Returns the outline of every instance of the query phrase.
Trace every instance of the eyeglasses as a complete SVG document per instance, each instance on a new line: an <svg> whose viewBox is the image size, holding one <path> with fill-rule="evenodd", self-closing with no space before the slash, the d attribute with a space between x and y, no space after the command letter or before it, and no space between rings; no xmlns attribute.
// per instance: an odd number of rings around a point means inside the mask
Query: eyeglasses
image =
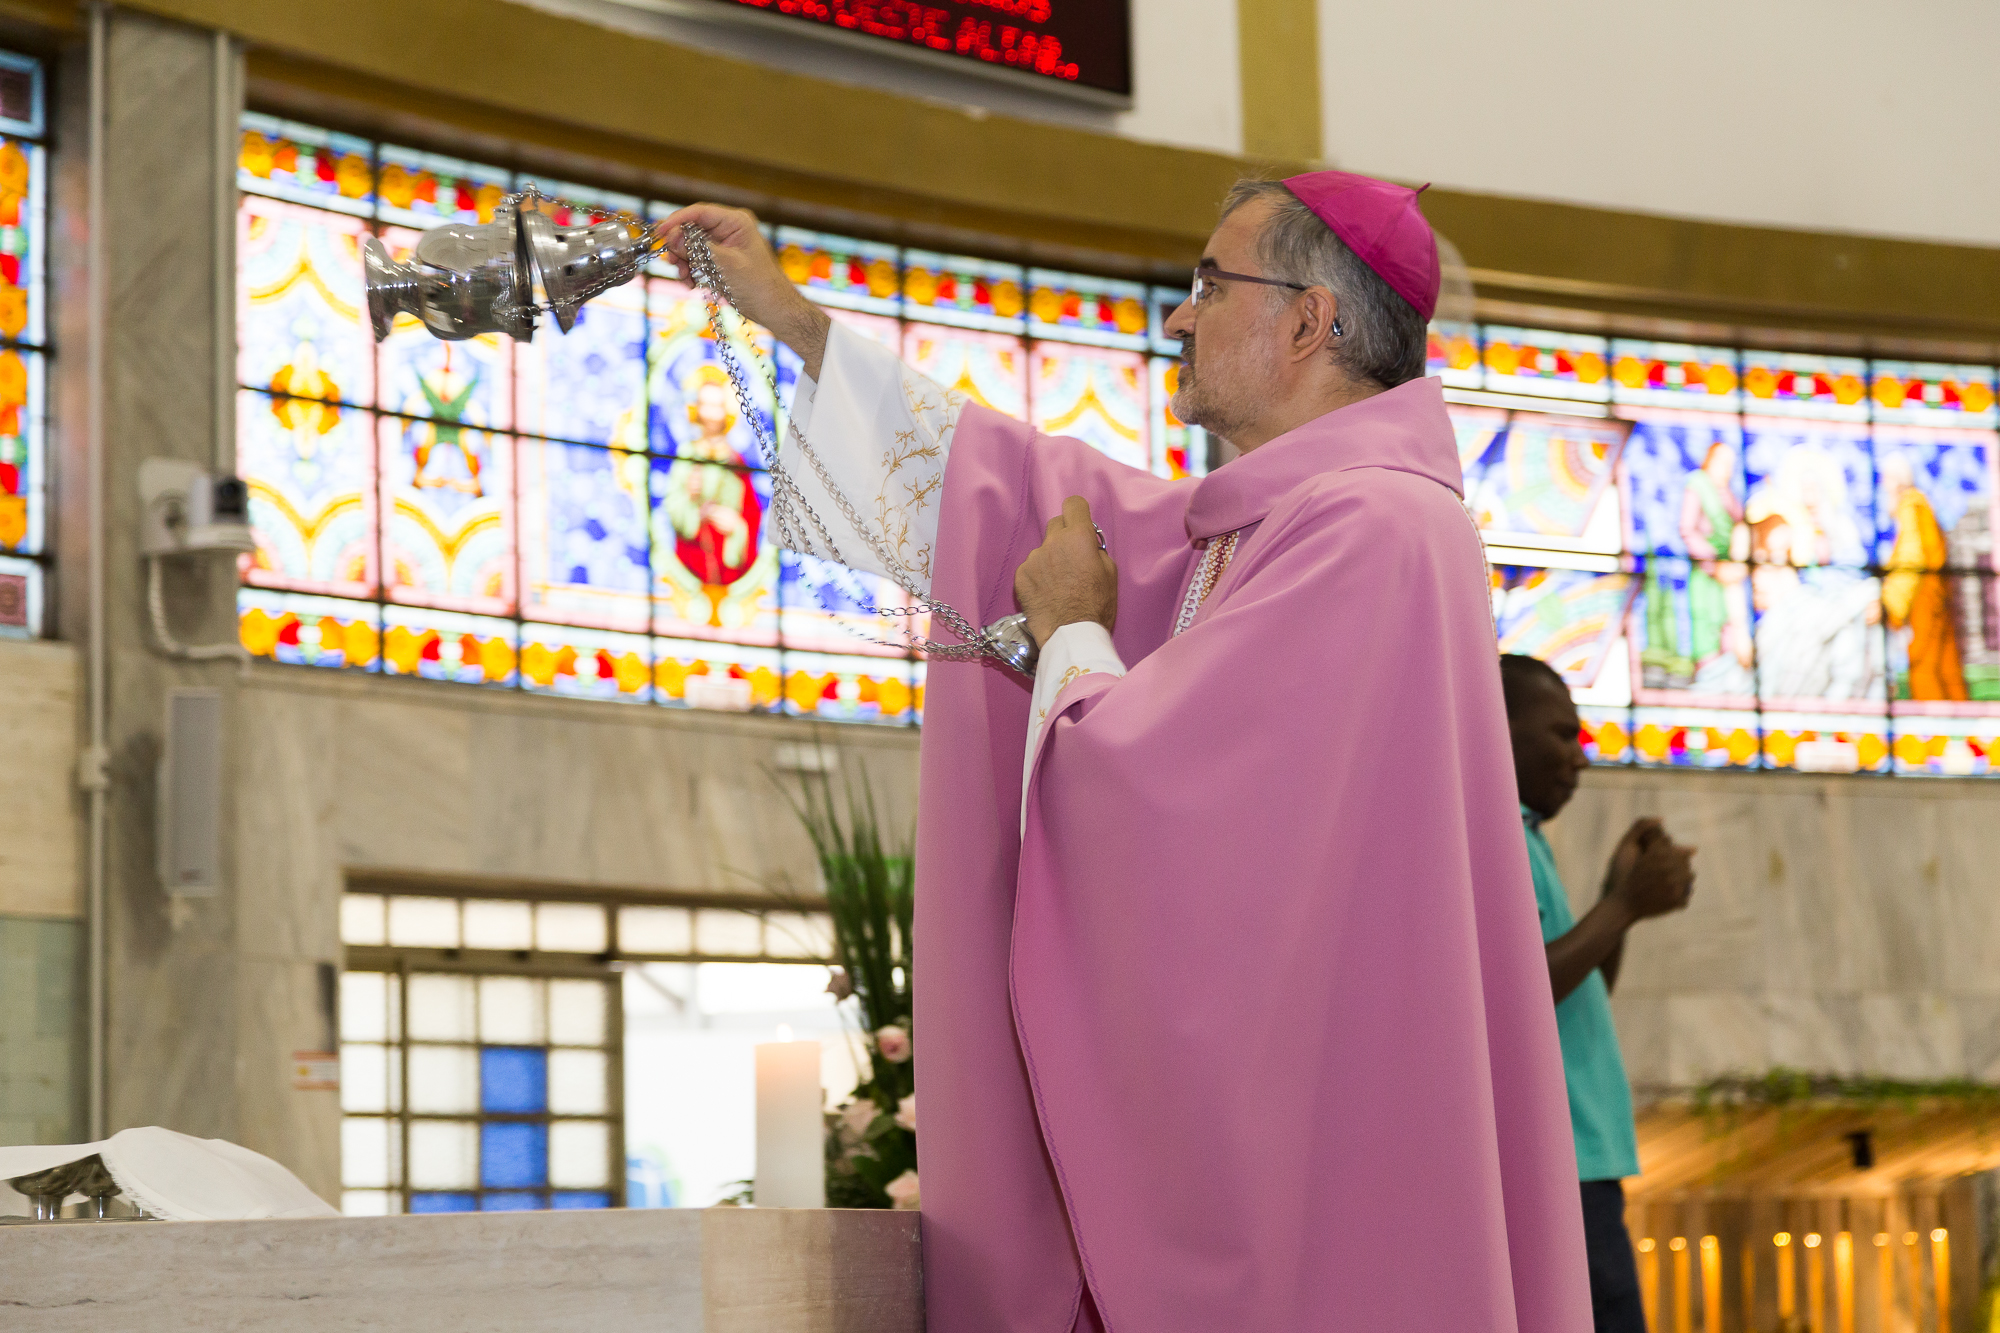
<svg viewBox="0 0 2000 1333"><path fill-rule="evenodd" d="M1310 285L1269 278L1230 272L1212 268L1197 268L1194 272L1189 303L1197 307L1206 299L1214 295L1220 282L1237 281L1284 287L1300 291L1308 290Z"/></svg>

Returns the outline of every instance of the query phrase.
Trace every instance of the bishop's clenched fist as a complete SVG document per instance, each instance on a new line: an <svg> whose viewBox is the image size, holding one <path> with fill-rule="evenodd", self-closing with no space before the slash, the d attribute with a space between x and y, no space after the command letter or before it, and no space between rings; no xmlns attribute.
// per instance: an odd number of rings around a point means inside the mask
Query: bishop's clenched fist
<svg viewBox="0 0 2000 1333"><path fill-rule="evenodd" d="M1020 566L1015 579L1016 603L1027 619L1027 630L1039 647L1063 624L1094 620L1109 629L1115 624L1117 596L1117 568L1092 520L1089 504L1083 497L1072 495L1065 500L1062 512L1048 522L1044 541Z"/></svg>

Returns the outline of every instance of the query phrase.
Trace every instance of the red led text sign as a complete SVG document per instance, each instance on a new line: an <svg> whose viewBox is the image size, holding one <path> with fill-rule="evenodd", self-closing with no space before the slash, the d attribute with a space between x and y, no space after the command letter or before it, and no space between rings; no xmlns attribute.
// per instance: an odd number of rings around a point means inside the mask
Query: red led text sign
<svg viewBox="0 0 2000 1333"><path fill-rule="evenodd" d="M917 0L709 0L714 3L886 43L1124 97L1131 92L1128 0L947 0L940 4Z"/></svg>

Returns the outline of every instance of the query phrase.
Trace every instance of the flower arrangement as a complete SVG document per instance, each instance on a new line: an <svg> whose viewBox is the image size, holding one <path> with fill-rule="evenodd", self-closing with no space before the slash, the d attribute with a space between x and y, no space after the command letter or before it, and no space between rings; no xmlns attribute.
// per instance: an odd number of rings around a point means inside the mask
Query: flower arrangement
<svg viewBox="0 0 2000 1333"><path fill-rule="evenodd" d="M917 1208L914 1064L911 1019L913 865L909 838L893 846L885 844L873 795L864 773L858 792L851 782L838 801L826 773L801 775L795 810L814 842L834 932L834 960L828 990L839 1000L855 999L868 1058L865 1074L848 1103L826 1116L826 1197L830 1208Z"/></svg>

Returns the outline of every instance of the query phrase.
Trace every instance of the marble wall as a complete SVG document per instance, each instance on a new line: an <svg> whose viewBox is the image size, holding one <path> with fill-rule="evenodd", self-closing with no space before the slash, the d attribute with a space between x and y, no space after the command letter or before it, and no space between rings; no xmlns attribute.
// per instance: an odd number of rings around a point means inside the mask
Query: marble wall
<svg viewBox="0 0 2000 1333"><path fill-rule="evenodd" d="M79 655L72 644L0 639L0 775L0 811L5 811L7 834L0 842L0 915L69 919L83 915L80 854L81 804L75 781L79 726Z"/></svg>
<svg viewBox="0 0 2000 1333"><path fill-rule="evenodd" d="M1642 1087L1685 1087L1719 1075L1780 1067L1917 1080L1960 1078L2000 1081L2000 783L1592 769L1571 806L1547 828L1578 913L1595 901L1608 853L1635 817L1657 814L1679 841L1698 846L1696 892L1686 913L1640 925L1630 934L1614 1005L1631 1078Z"/></svg>

